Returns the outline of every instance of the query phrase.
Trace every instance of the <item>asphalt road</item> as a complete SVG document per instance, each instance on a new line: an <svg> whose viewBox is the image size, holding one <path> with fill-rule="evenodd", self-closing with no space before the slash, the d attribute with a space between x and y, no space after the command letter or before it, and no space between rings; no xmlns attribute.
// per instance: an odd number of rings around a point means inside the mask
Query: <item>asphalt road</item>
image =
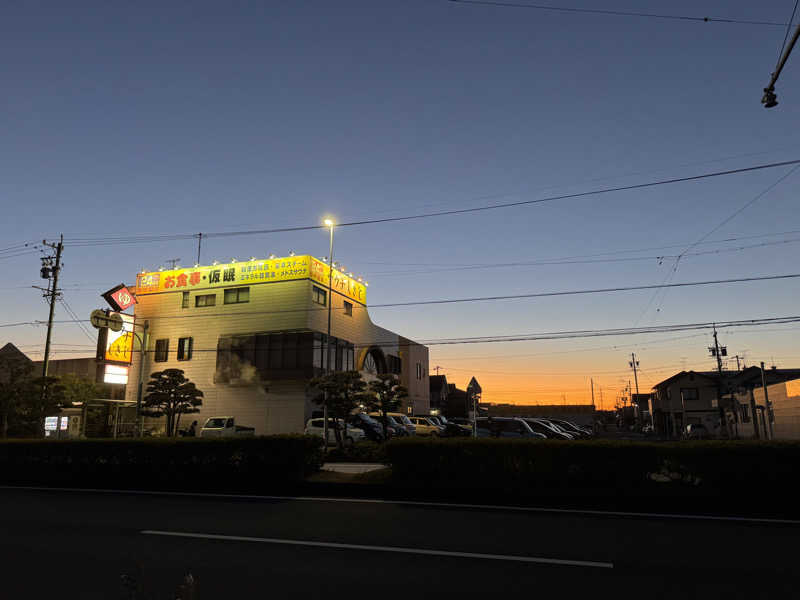
<svg viewBox="0 0 800 600"><path fill-rule="evenodd" d="M797 598L796 544L800 533L800 523L597 515L388 503L275 499L225 499L195 496L167 496L0 489L0 598L123 599L121 575L132 574L145 586L148 598L175 598L173 592L188 570L195 578L198 598L486 598L495 595L518 598Z"/></svg>

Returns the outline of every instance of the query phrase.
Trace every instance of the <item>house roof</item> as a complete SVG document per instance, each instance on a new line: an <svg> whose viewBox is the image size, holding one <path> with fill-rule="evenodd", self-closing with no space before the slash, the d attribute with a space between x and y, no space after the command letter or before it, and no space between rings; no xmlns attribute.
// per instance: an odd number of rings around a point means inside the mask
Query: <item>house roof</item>
<svg viewBox="0 0 800 600"><path fill-rule="evenodd" d="M25 362L32 363L31 359L21 351L13 344L9 342L0 349L0 362L16 360L21 360Z"/></svg>
<svg viewBox="0 0 800 600"><path fill-rule="evenodd" d="M716 371L695 371L692 370L688 371L682 371L652 386L655 389L669 385L679 379L686 377L695 376L715 382L719 379L719 373ZM729 377L736 374L735 372L723 371L723 376Z"/></svg>
<svg viewBox="0 0 800 600"><path fill-rule="evenodd" d="M762 383L762 375L760 367L753 366L744 369L736 374L735 381L736 384L743 387L761 387ZM769 385L800 378L800 369L779 369L773 368L764 370L764 378L768 386Z"/></svg>

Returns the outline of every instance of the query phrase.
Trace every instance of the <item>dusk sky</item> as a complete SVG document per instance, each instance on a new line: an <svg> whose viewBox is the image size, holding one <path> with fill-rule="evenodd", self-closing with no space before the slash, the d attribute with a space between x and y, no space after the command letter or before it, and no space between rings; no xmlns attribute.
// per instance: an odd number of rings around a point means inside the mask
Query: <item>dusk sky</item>
<svg viewBox="0 0 800 600"><path fill-rule="evenodd" d="M48 318L41 296L38 253L1 252L15 244L65 236L64 298L81 319L104 304L99 293L180 256L183 266L196 262L196 240L80 247L76 238L232 231L318 224L327 215L347 221L480 206L645 182L800 158L800 56L792 56L776 86L779 106L766 111L758 101L777 60L785 27L540 11L429 0L298 0L276 2L5 2L0 9L0 196L4 213L0 222L0 325ZM668 277L676 256L788 173L790 166L725 177L476 213L336 229L336 255L349 269L369 280L368 304L656 284ZM372 309L373 322L416 340L744 319L796 315L800 280L785 280L673 289L656 297L649 291L446 305ZM430 364L462 388L473 375L483 386L485 402L587 402L592 378L603 390L606 409L632 376L627 363L633 350L641 363L640 391L684 368L713 369L708 333L686 332L625 337L432 346ZM703 243L680 261L673 282L799 273L798 171L713 233ZM601 8L786 23L794 2L701 1L643 2L607 0ZM288 253L328 255L327 231L231 237L204 241L201 262ZM748 364L800 367L796 325L722 331L719 340ZM75 324L59 324L54 331L55 358L93 355L93 343ZM2 327L0 345L11 341L34 358L42 356L44 326ZM570 264L495 266L571 257ZM587 0L552 1L559 6L598 8ZM57 319L71 318L58 304Z"/></svg>

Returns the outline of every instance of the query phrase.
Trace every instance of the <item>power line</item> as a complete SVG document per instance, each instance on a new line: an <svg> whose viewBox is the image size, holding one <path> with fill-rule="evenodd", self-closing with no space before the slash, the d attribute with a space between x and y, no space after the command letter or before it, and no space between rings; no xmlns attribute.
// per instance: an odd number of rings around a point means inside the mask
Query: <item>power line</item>
<svg viewBox="0 0 800 600"><path fill-rule="evenodd" d="M403 216L374 219L367 219L338 223L336 228L397 222L444 216L473 213L591 196L623 191L628 191L685 182L695 181L774 168L791 165L800 164L800 159L789 160L721 171L712 172L691 176L666 179L630 185L613 187L535 199L487 205L476 207L421 213ZM178 240L197 239L200 234L176 234L172 235L128 237L80 238L67 239L71 246L76 247ZM202 233L203 239L307 231L325 229L326 225L314 224L278 228L221 232Z"/></svg>
<svg viewBox="0 0 800 600"><path fill-rule="evenodd" d="M800 0L796 0L792 11L791 16L786 26L785 34L782 43L781 47L778 54L777 61L780 61L782 55L786 45L791 27L791 25L794 19Z"/></svg>
<svg viewBox="0 0 800 600"><path fill-rule="evenodd" d="M628 11L554 6L503 1L481 0L447 0L452 3L488 6L507 8L519 8L546 11L581 14L597 14L609 16L620 16L697 22L753 25L764 26L785 26L785 23L736 19L723 17L701 17L685 15L646 13Z"/></svg>
<svg viewBox="0 0 800 600"><path fill-rule="evenodd" d="M357 307L362 310L369 308L388 308L429 305L498 301L560 296L620 292L653 289L661 287L689 287L773 280L795 279L800 277L799 273L791 274L759 276L690 282L683 282L667 284L653 284L645 285L544 292L510 295L464 298L441 299L375 304L368 307ZM327 311L325 307L319 308L304 308L261 311L242 311L223 313L212 313L158 316L148 316L149 320L183 319L229 317L238 317L252 315L260 315ZM40 325L43 321L30 321L8 324L0 324L0 327L11 327L25 325ZM53 323L68 323L74 321L68 320L61 320ZM84 323L89 319L83 319ZM345 310L338 308L334 310Z"/></svg>

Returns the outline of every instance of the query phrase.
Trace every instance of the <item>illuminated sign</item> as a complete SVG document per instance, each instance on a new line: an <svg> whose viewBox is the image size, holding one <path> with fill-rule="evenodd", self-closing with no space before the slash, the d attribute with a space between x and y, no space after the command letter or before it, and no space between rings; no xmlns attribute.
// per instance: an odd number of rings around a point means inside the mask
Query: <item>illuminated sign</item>
<svg viewBox="0 0 800 600"><path fill-rule="evenodd" d="M45 431L56 431L58 427L59 416L54 416L50 417L45 417Z"/></svg>
<svg viewBox="0 0 800 600"><path fill-rule="evenodd" d="M60 418L60 430L64 431L68 429L69 421L69 417L65 416L64 416Z"/></svg>
<svg viewBox="0 0 800 600"><path fill-rule="evenodd" d="M121 284L101 295L109 304L113 310L120 312L134 305L136 301L133 295L124 284Z"/></svg>
<svg viewBox="0 0 800 600"><path fill-rule="evenodd" d="M105 338L104 351L102 359L107 362L129 365L132 361L134 345L134 317L130 315L121 314L123 321L123 327L121 331L115 332L109 329L100 330L105 332Z"/></svg>
<svg viewBox="0 0 800 600"><path fill-rule="evenodd" d="M106 364L104 370L103 382L109 384L127 384L128 378L129 368L125 366L121 366L109 364Z"/></svg>
<svg viewBox="0 0 800 600"><path fill-rule="evenodd" d="M149 294L172 292L180 292L238 285L249 285L307 279L316 281L328 287L329 265L308 255L249 261L201 267L142 273L137 276L136 296L141 296ZM364 284L334 269L332 280L332 289L361 304L366 304L366 288Z"/></svg>

